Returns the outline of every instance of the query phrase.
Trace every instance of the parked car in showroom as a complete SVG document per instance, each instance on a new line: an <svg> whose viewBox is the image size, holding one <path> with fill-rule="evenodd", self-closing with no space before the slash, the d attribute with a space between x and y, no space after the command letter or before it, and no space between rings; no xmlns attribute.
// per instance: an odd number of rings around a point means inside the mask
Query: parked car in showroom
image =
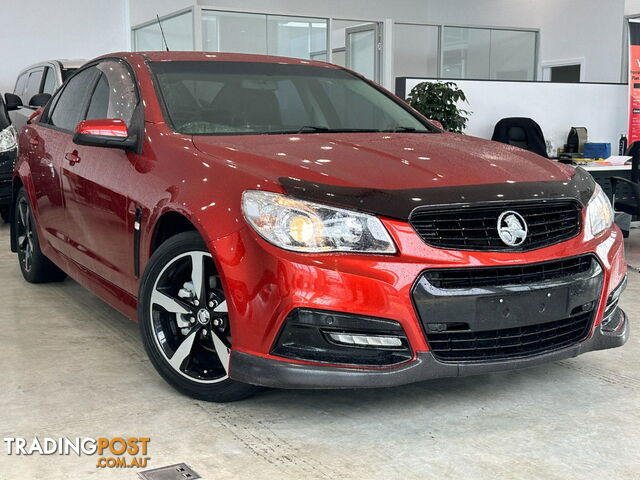
<svg viewBox="0 0 640 480"><path fill-rule="evenodd" d="M60 281L69 275L139 324L144 345L154 367L172 386L196 398L217 401L237 400L253 393L257 386L292 388L342 388L391 386L440 377L460 376L525 367L624 344L630 327L617 302L625 286L626 270L621 232L614 224L610 202L586 171L554 162L518 148L440 130L398 98L351 71L330 64L279 57L193 52L116 53L93 60L76 72L19 136L19 158L13 183L14 203L11 243L28 282Z"/></svg>
<svg viewBox="0 0 640 480"><path fill-rule="evenodd" d="M32 65L20 72L17 78L13 93L5 93L5 100L15 129L19 131L36 109L44 106L54 93L86 60L51 60Z"/></svg>
<svg viewBox="0 0 640 480"><path fill-rule="evenodd" d="M8 221L12 197L11 192L13 171L15 166L17 155L17 143L16 132L11 122L4 102L0 96L0 218L4 221Z"/></svg>

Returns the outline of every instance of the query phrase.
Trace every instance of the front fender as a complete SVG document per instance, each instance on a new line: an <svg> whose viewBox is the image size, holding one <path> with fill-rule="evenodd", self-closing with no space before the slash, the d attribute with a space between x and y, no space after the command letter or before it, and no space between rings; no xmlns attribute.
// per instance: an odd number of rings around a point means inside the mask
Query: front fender
<svg viewBox="0 0 640 480"><path fill-rule="evenodd" d="M140 185L145 185L130 200L143 207L143 230L141 236L141 271L150 256L159 219L168 212L174 212L189 220L207 244L238 231L245 226L241 210L241 193L248 189L264 189L281 192L279 185L245 169L242 163L204 153L195 148L191 137L173 132L166 125L146 123L147 137L154 137L153 143L145 142L142 154L137 158L136 169L140 175L137 180Z"/></svg>

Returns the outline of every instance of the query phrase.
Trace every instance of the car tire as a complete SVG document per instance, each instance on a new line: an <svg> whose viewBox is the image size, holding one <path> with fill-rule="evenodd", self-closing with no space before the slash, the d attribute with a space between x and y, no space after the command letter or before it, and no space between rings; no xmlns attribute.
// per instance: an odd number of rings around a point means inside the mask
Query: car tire
<svg viewBox="0 0 640 480"><path fill-rule="evenodd" d="M37 232L36 224L26 191L23 186L18 193L16 200L14 220L14 227L16 234L16 240L18 257L21 271L25 280L30 283L40 283L59 282L64 280L67 275L42 253Z"/></svg>
<svg viewBox="0 0 640 480"><path fill-rule="evenodd" d="M231 342L231 331L224 293L213 259L204 242L197 232L191 231L175 235L159 246L149 261L141 280L138 302L138 318L143 344L151 362L162 377L177 390L195 399L217 402L235 401L248 397L257 391L258 387L234 381L228 377L228 370Z"/></svg>
<svg viewBox="0 0 640 480"><path fill-rule="evenodd" d="M10 206L6 205L2 205L4 206L0 206L0 217L2 221L8 223L10 220Z"/></svg>

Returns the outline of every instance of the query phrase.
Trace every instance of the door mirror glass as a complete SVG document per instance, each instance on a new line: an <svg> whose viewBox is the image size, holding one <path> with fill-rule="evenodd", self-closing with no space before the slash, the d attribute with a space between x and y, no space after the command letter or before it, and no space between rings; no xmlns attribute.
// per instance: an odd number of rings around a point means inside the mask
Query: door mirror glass
<svg viewBox="0 0 640 480"><path fill-rule="evenodd" d="M5 93L5 101L7 110L12 111L12 110L16 110L23 105L20 97L17 95L10 93Z"/></svg>
<svg viewBox="0 0 640 480"><path fill-rule="evenodd" d="M47 93L43 93L41 94L37 94L31 97L30 101L29 102L29 106L38 108L40 107L44 107L48 103L51 98L51 94Z"/></svg>
<svg viewBox="0 0 640 480"><path fill-rule="evenodd" d="M77 126L73 138L73 142L79 145L113 148L131 149L136 146L137 140L135 136L130 136L126 125L124 121L120 119L95 119L81 121Z"/></svg>

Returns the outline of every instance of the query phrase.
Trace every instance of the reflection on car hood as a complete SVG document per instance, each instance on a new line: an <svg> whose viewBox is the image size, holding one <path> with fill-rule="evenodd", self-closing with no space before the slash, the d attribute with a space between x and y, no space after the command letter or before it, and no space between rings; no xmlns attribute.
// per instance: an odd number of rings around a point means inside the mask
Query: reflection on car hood
<svg viewBox="0 0 640 480"><path fill-rule="evenodd" d="M280 183L286 191L298 197L354 208L394 218L406 219L413 208L422 205L450 203L465 203L544 198L574 198L584 204L593 189L593 182L587 174L575 175L575 169L513 147L468 136L449 134L381 133L320 133L316 134L286 135L196 136L192 139L198 149L221 160L234 163L237 167L262 178Z"/></svg>

